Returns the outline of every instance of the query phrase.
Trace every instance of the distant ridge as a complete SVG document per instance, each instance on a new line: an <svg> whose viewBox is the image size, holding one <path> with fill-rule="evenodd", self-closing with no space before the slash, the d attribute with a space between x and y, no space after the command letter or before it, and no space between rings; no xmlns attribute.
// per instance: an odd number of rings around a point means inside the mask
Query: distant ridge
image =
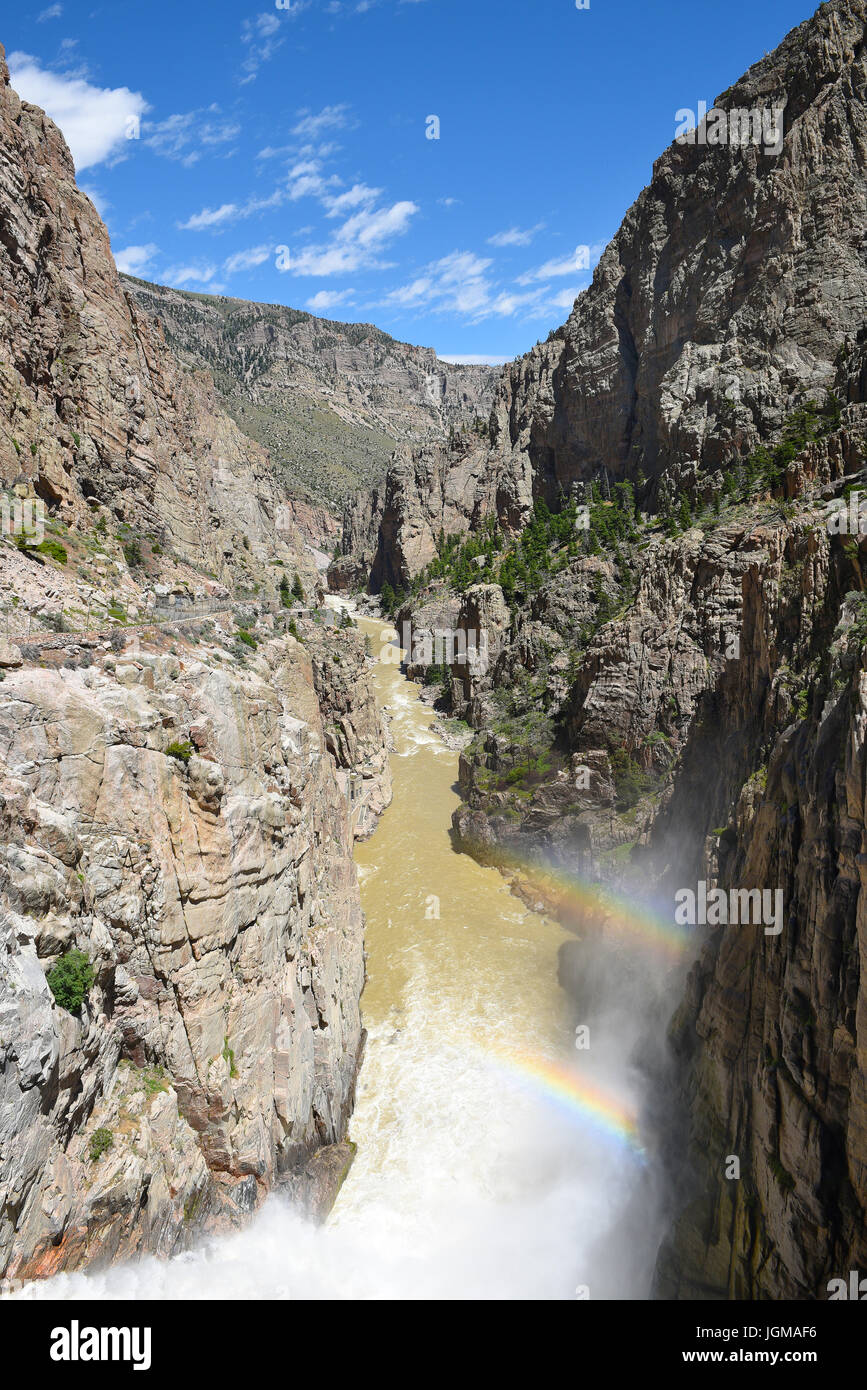
<svg viewBox="0 0 867 1390"><path fill-rule="evenodd" d="M351 494L367 490L383 477L397 443L425 443L445 438L450 430L489 414L499 368L481 365L458 365L441 361L432 349L402 343L371 324L339 323L288 307L172 289L129 276L120 277L138 304L161 322L169 344L185 368L210 370L225 408L242 431L270 450L287 486L313 501L339 508Z"/></svg>

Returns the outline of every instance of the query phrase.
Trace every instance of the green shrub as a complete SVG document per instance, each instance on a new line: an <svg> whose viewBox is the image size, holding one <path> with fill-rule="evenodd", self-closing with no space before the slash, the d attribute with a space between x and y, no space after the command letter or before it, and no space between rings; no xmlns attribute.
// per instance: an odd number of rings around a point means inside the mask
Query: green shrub
<svg viewBox="0 0 867 1390"><path fill-rule="evenodd" d="M111 1130L107 1128L101 1127L95 1131L90 1140L89 1154L91 1161L98 1162L101 1157L113 1144L113 1136Z"/></svg>
<svg viewBox="0 0 867 1390"><path fill-rule="evenodd" d="M229 1066L230 1077L234 1079L238 1077L234 1050L231 1048L228 1035L224 1036L224 1047L222 1052L222 1056Z"/></svg>
<svg viewBox="0 0 867 1390"><path fill-rule="evenodd" d="M143 1076L144 1090L149 1097L168 1090L169 1084L165 1069L158 1064L150 1068L144 1069Z"/></svg>
<svg viewBox="0 0 867 1390"><path fill-rule="evenodd" d="M86 954L82 950L72 949L57 961L47 975L47 982L58 1005L74 1015L79 1013L83 1002L95 979L93 968Z"/></svg>
<svg viewBox="0 0 867 1390"><path fill-rule="evenodd" d="M238 640L246 646L255 650L259 646L256 638L247 630L242 628L238 630L237 634Z"/></svg>
<svg viewBox="0 0 867 1390"><path fill-rule="evenodd" d="M780 1186L784 1191L789 1192L793 1190L795 1186L795 1181L791 1174L786 1170L778 1157L772 1155L769 1159L769 1168Z"/></svg>
<svg viewBox="0 0 867 1390"><path fill-rule="evenodd" d="M131 569L143 565L143 559L140 544L135 538L123 545L123 551L127 566Z"/></svg>
<svg viewBox="0 0 867 1390"><path fill-rule="evenodd" d="M166 749L166 756L171 757L188 765L193 752L192 744L188 741L172 741Z"/></svg>
<svg viewBox="0 0 867 1390"><path fill-rule="evenodd" d="M55 539L49 538L44 540L38 545L37 550L42 553L48 555L58 562L65 565L68 559L68 555L66 550L62 543Z"/></svg>
<svg viewBox="0 0 867 1390"><path fill-rule="evenodd" d="M634 807L644 794L652 788L654 779L642 770L639 764L632 759L626 749L621 748L613 751L610 755L610 760L616 792L616 809L621 813Z"/></svg>

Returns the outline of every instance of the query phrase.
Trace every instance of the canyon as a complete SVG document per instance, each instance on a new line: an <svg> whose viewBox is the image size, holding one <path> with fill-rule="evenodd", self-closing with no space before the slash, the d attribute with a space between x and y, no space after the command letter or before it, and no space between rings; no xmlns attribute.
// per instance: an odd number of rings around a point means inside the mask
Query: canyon
<svg viewBox="0 0 867 1390"><path fill-rule="evenodd" d="M383 1179L348 1138L364 1048L365 939L358 870L371 908L372 1086L426 1076L448 1113L450 1088L410 1044L455 1029L452 988L423 944L393 945L417 847L390 821L394 883L383 885L375 827L421 752L469 894L500 891L508 945L487 943L515 1018L524 980L543 1017L526 1022L525 1046L557 1052L564 1031L590 1020L605 1041L598 1078L630 1078L621 1217L637 1223L630 1295L672 1299L819 1299L835 1275L867 1265L867 997L860 965L867 948L867 651L866 536L838 524L867 475L867 72L865 0L830 0L716 100L718 110L783 109L781 148L674 143L664 152L562 328L502 370L450 366L367 325L338 325L281 307L185 293L117 275L104 228L50 119L17 97L0 67L0 482L46 510L46 539L0 545L3 635L0 641L0 1280L34 1279L179 1250L266 1217L281 1193L308 1217L346 1222ZM772 894L775 925L704 923L664 958L629 944L637 921L666 936L682 893ZM440 717L418 725L406 712L406 682L369 645L388 642L370 612L417 636L403 666ZM370 1149L409 1167L415 1152L375 1120L392 1096L365 1094L359 1125ZM559 1170L584 1159L558 1132L549 1162L573 1212L590 1202ZM440 631L485 641L485 661L423 655ZM81 951L89 969L74 1008L57 997L58 967ZM599 1255L608 1233L593 1225L582 1259L598 1258L605 1296L624 1296L622 1276ZM478 999L500 998L480 963L471 994L486 1044L506 1047ZM429 930L454 964L465 922ZM458 798L429 746L457 751ZM398 987L409 951L422 952L405 1009ZM637 1130L653 1174L633 1176ZM439 999L447 1022L432 1034L426 1006ZM504 1296L531 1296L510 1270ZM472 941L485 940L487 913L478 911Z"/></svg>
<svg viewBox="0 0 867 1390"><path fill-rule="evenodd" d="M322 623L322 576L309 539L316 519L297 521L269 456L220 409L210 377L184 371L169 352L159 325L140 311L115 272L105 227L75 181L70 155L54 123L14 94L0 58L0 405L3 415L0 468L4 487L45 512L39 533L5 537L2 551L3 639L0 643L0 817L3 825L0 897L0 1274L13 1281L148 1251L171 1254L212 1229L237 1226L281 1183L311 1214L328 1208L353 1157L346 1130L364 1041L359 1007L364 977L363 926L351 846L391 796L385 738L358 632ZM353 816L350 782L363 789L364 816Z"/></svg>
<svg viewBox="0 0 867 1390"><path fill-rule="evenodd" d="M615 947L625 919L603 896L608 888L674 922L676 893L698 887L782 891L786 923L779 937L733 927L692 938L688 973L663 985L669 1052L648 1047L648 1092L678 1097L670 1106L647 1101L669 1180L672 1225L657 1264L653 1290L661 1298L820 1298L835 1271L864 1266L863 891L864 536L827 523L865 476L865 407L865 6L857 0L825 4L714 103L717 109L785 106L785 136L777 158L758 148L675 143L664 153L562 329L502 373L485 435L399 452L380 491L350 510L343 538L396 620L423 638L443 629L487 633L490 662L481 670L464 661L415 670L450 715L469 725L453 827L461 848L502 869L524 900L558 914L577 936L560 954L563 983L586 1002L586 942L600 933ZM658 1000L647 1025L660 1027Z"/></svg>
<svg viewBox="0 0 867 1390"><path fill-rule="evenodd" d="M123 283L138 305L159 322L175 356L185 369L211 373L222 404L242 431L269 449L286 492L317 502L326 513L383 481L398 442L413 444L440 439L489 413L497 374L494 368L447 363L430 350L398 342L372 325L337 323L279 305L264 305L172 289L124 276Z"/></svg>

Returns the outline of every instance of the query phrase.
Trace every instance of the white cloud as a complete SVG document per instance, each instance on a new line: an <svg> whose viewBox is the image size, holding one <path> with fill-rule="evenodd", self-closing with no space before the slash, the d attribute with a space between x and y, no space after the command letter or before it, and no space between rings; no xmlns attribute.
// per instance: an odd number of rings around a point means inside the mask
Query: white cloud
<svg viewBox="0 0 867 1390"><path fill-rule="evenodd" d="M220 109L215 103L208 108L173 114L159 122L146 122L144 126L144 143L157 154L170 159L178 160L188 168L200 159L204 150L214 151L220 146L232 142L241 132L241 125L221 116Z"/></svg>
<svg viewBox="0 0 867 1390"><path fill-rule="evenodd" d="M235 253L226 259L222 268L230 275L241 270L252 269L262 264L269 259L273 248L267 243Z"/></svg>
<svg viewBox="0 0 867 1390"><path fill-rule="evenodd" d="M186 222L177 224L180 230L199 230L211 227L233 219L238 215L239 209L235 203L226 203L215 209L205 208L200 212L191 216Z"/></svg>
<svg viewBox="0 0 867 1390"><path fill-rule="evenodd" d="M417 205L409 201L400 201L389 207L377 210L365 209L352 216L336 231L338 241L355 243L362 247L373 247L404 233L408 228L410 220L419 210Z"/></svg>
<svg viewBox="0 0 867 1390"><path fill-rule="evenodd" d="M558 292L550 301L551 305L556 308L571 310L575 300L582 291L579 287L574 287Z"/></svg>
<svg viewBox="0 0 867 1390"><path fill-rule="evenodd" d="M519 294L513 292L503 291L496 296L486 308L489 315L505 317L512 317L520 308L531 307L538 308L538 294L534 292Z"/></svg>
<svg viewBox="0 0 867 1390"><path fill-rule="evenodd" d="M280 146L278 147L266 146L258 152L256 158L261 159L269 159L285 155L292 151L292 146Z"/></svg>
<svg viewBox="0 0 867 1390"><path fill-rule="evenodd" d="M513 227L507 230L498 233L488 238L488 244L500 248L512 246L525 246L530 244L536 234L544 228L545 223L540 223L529 229L523 230L517 227Z"/></svg>
<svg viewBox="0 0 867 1390"><path fill-rule="evenodd" d="M135 245L127 247L115 253L115 262L119 272L134 275L140 275L149 266L159 249L155 243L148 243L143 245Z"/></svg>
<svg viewBox="0 0 867 1390"><path fill-rule="evenodd" d="M163 274L163 278L167 284L176 287L181 287L190 283L208 285L212 282L216 272L216 267L212 265L198 266L190 265L170 266ZM221 286L213 286L214 291Z"/></svg>
<svg viewBox="0 0 867 1390"><path fill-rule="evenodd" d="M62 17L63 7L61 3L55 3L44 10L38 15L37 22L42 23L48 20Z"/></svg>
<svg viewBox="0 0 867 1390"><path fill-rule="evenodd" d="M228 223L247 218L257 213L280 205L284 196L278 189L266 198L251 198L245 204L225 203L214 209L206 208L188 218L186 222L176 224L179 229L198 231L222 226Z"/></svg>
<svg viewBox="0 0 867 1390"><path fill-rule="evenodd" d="M332 175L325 178L319 160L304 160L297 163L289 170L287 182L289 199L295 201L306 196L314 196L323 197L329 187L339 183L337 176Z"/></svg>
<svg viewBox="0 0 867 1390"><path fill-rule="evenodd" d="M389 293L387 297L387 302L401 306L412 307L423 304L428 298L433 290L433 281L425 277L420 277L415 280Z"/></svg>
<svg viewBox="0 0 867 1390"><path fill-rule="evenodd" d="M467 282L478 279L494 263L489 259L483 259L470 252L455 252L435 263L441 274L441 280L444 285L450 285L460 282Z"/></svg>
<svg viewBox="0 0 867 1390"><path fill-rule="evenodd" d="M328 210L327 214L329 218L343 215L352 208L373 203L380 196L383 190L372 188L362 183L357 184L342 194L335 196L325 196L324 202Z"/></svg>
<svg viewBox="0 0 867 1390"><path fill-rule="evenodd" d="M351 273L363 268L375 268L376 263L366 258L358 248L350 246L339 247L331 245L322 247L312 246L306 247L292 257L291 263L284 268L290 270L294 275L318 277ZM278 264L277 268L282 271L284 267Z"/></svg>
<svg viewBox="0 0 867 1390"><path fill-rule="evenodd" d="M323 246L306 246L292 256L290 264L284 267L295 275L312 276L328 276L338 274L349 274L362 269L385 268L376 258L385 243L407 231L412 217L420 210L415 203L402 201L381 209L365 209L349 218L334 232L331 242Z"/></svg>
<svg viewBox="0 0 867 1390"><path fill-rule="evenodd" d="M271 59L283 42L283 38L278 36L281 26L279 15L273 10L259 13L255 18L243 20L241 31L241 39L247 53L241 66L244 75L240 80L243 85L256 79L260 65ZM280 6L280 15L293 18L307 8L309 0L291 0Z"/></svg>
<svg viewBox="0 0 867 1390"><path fill-rule="evenodd" d="M320 291L309 299L305 306L315 313L325 312L345 302L354 294L354 290L349 289L342 291Z"/></svg>
<svg viewBox="0 0 867 1390"><path fill-rule="evenodd" d="M470 252L454 252L428 266L424 275L390 293L386 298L387 303L410 307L433 306L436 311L451 311L474 315L485 309L489 303L493 288L485 273L493 263L490 259L481 258Z"/></svg>
<svg viewBox="0 0 867 1390"><path fill-rule="evenodd" d="M340 129L346 127L348 107L344 104L323 107L319 113L314 114L303 110L297 113L302 117L292 129L292 134L315 140L321 134L323 130L333 128Z"/></svg>
<svg viewBox="0 0 867 1390"><path fill-rule="evenodd" d="M455 252L426 267L423 273L412 281L391 291L385 298L384 305L409 309L425 308L435 313L449 312L466 316L472 323L495 317L536 317L552 313L556 307L570 307L577 291L563 291L554 301L550 297L550 285L534 286L526 289L504 288L490 278L489 271L494 262L470 252Z"/></svg>
<svg viewBox="0 0 867 1390"><path fill-rule="evenodd" d="M579 246L571 256L559 260L553 259L519 277L517 282L522 285L526 285L566 275L574 275L577 271L590 270L591 253L589 246Z"/></svg>
<svg viewBox="0 0 867 1390"><path fill-rule="evenodd" d="M40 68L38 60L24 53L16 52L9 56L12 86L24 100L42 107L61 130L70 148L77 173L124 152L129 147L129 131L136 128L141 117L149 108L143 96L124 87L113 89L96 87L83 78L53 73Z"/></svg>

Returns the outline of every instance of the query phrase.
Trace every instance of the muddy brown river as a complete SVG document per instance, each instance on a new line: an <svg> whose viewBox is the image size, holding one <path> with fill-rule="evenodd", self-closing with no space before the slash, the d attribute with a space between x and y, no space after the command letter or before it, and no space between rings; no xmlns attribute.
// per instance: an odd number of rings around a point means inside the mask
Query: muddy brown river
<svg viewBox="0 0 867 1390"><path fill-rule="evenodd" d="M636 1211L646 1205L641 1161L618 1127L618 1114L634 1083L626 1063L629 1042L607 1049L608 1063L576 1050L574 1007L558 983L558 951L566 930L513 897L500 873L454 851L449 834L459 760L436 733L436 717L401 671L383 623L361 619L377 659L374 682L392 730L394 799L371 838L355 849L365 913L368 978L362 1010L369 1037L350 1134L359 1152L327 1225L312 1227L278 1194L269 1199L250 1227L165 1263L149 1258L91 1275L66 1275L26 1291L28 1297L196 1298L466 1298L559 1299L644 1296L647 1272L634 1255Z"/></svg>

